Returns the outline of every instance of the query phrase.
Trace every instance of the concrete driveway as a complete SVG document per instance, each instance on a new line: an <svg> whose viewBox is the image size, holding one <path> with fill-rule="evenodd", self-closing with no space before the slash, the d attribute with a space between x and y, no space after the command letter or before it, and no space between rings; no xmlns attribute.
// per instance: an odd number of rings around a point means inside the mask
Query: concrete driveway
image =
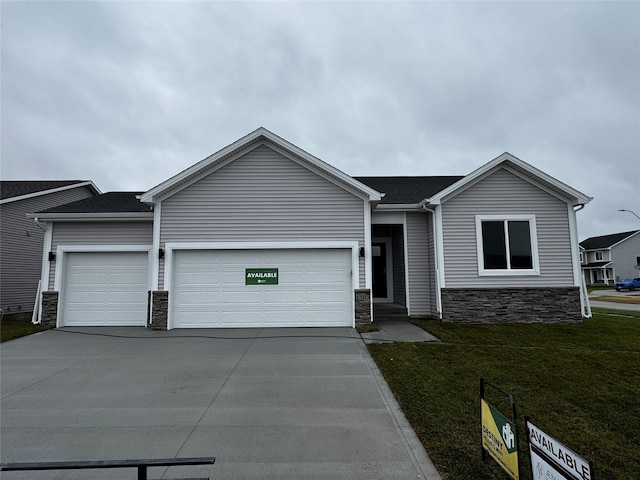
<svg viewBox="0 0 640 480"><path fill-rule="evenodd" d="M218 457L215 465L150 470L150 478L207 477L214 479L440 479L356 332L349 328L182 330L160 332L132 327L128 328L68 328L50 331L1 344L1 462L88 460L210 456ZM135 469L69 472L3 473L2 479L45 478L135 478Z"/></svg>

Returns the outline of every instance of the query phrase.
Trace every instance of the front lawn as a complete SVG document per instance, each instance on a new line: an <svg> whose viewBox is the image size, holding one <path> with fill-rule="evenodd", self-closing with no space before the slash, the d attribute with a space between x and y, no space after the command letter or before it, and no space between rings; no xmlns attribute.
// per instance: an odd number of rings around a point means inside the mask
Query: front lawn
<svg viewBox="0 0 640 480"><path fill-rule="evenodd" d="M4 321L0 323L0 342L4 342L10 340L42 331L46 330L50 327L39 325L35 325L30 322L24 321Z"/></svg>
<svg viewBox="0 0 640 480"><path fill-rule="evenodd" d="M503 479L507 478L493 460L481 461L479 381L481 377L512 394L515 399L518 415L521 479L531 479L524 426L524 415L530 416L533 423L579 454L594 463L594 479L636 480L640 478L640 354L640 312L616 312L610 315L595 308L594 317L580 324L560 325L476 325L444 324L436 320L415 320L418 324L442 341L431 343L369 344L369 349L417 434L444 479ZM511 413L497 396L488 399L506 414Z"/></svg>

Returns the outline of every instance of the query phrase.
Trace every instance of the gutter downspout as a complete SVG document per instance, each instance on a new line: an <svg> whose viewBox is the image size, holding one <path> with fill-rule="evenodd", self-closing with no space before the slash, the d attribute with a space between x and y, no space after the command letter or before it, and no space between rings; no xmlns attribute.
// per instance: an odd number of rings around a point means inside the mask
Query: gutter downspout
<svg viewBox="0 0 640 480"><path fill-rule="evenodd" d="M583 317L588 318L592 318L592 312L585 281L581 266L580 264L579 267L580 268L579 275L580 279L579 286L581 294L580 294L582 313ZM585 208L585 204L579 204L573 208L573 222L575 222L576 227L575 231L577 236L577 221L576 214L584 208ZM574 255L574 261L579 265L579 254Z"/></svg>
<svg viewBox="0 0 640 480"><path fill-rule="evenodd" d="M442 308L440 278L439 249L438 248L439 244L437 236L437 218L436 211L427 207L426 202L421 205L424 210L432 214L432 219L434 250L435 277L436 287L436 308L440 320L442 320L443 315Z"/></svg>
<svg viewBox="0 0 640 480"><path fill-rule="evenodd" d="M42 320L42 293L43 289L48 289L48 280L50 269L50 265L47 256L51 247L52 233L49 223L46 227L41 224L38 217L33 218L33 219L38 228L44 232L41 267L41 276L39 281L34 304L34 311L32 317L32 324L40 324Z"/></svg>
<svg viewBox="0 0 640 480"><path fill-rule="evenodd" d="M46 228L39 222L39 218L37 217L36 217L33 219L37 226L44 232L46 232Z"/></svg>

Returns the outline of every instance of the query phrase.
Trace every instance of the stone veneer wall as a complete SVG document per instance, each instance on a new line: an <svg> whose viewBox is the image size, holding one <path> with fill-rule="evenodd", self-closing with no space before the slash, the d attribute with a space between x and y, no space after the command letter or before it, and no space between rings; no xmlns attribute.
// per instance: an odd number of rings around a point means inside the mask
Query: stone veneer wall
<svg viewBox="0 0 640 480"><path fill-rule="evenodd" d="M468 289L446 288L442 289L442 309L444 322L491 323L533 323L537 322L554 323L574 323L582 321L580 295L579 287L551 287L549 288L524 288Z"/></svg>
<svg viewBox="0 0 640 480"><path fill-rule="evenodd" d="M41 324L55 327L57 324L57 313L59 296L59 292L55 291L46 291L42 293L42 301L41 305L42 311L41 320Z"/></svg>
<svg viewBox="0 0 640 480"><path fill-rule="evenodd" d="M168 306L168 299L169 291L152 291L151 294L152 303L151 318L151 322L150 327L155 330L167 330Z"/></svg>
<svg viewBox="0 0 640 480"><path fill-rule="evenodd" d="M370 289L355 289L355 324L366 324L371 323L372 319L371 312L371 293Z"/></svg>

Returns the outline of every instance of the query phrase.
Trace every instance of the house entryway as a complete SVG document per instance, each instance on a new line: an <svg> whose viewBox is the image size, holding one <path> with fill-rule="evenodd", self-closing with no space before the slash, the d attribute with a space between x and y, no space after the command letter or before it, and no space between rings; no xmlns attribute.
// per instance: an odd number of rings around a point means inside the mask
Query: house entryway
<svg viewBox="0 0 640 480"><path fill-rule="evenodd" d="M393 304L406 305L405 265L403 225L372 225L372 232L371 254L372 260L372 295L374 304Z"/></svg>

